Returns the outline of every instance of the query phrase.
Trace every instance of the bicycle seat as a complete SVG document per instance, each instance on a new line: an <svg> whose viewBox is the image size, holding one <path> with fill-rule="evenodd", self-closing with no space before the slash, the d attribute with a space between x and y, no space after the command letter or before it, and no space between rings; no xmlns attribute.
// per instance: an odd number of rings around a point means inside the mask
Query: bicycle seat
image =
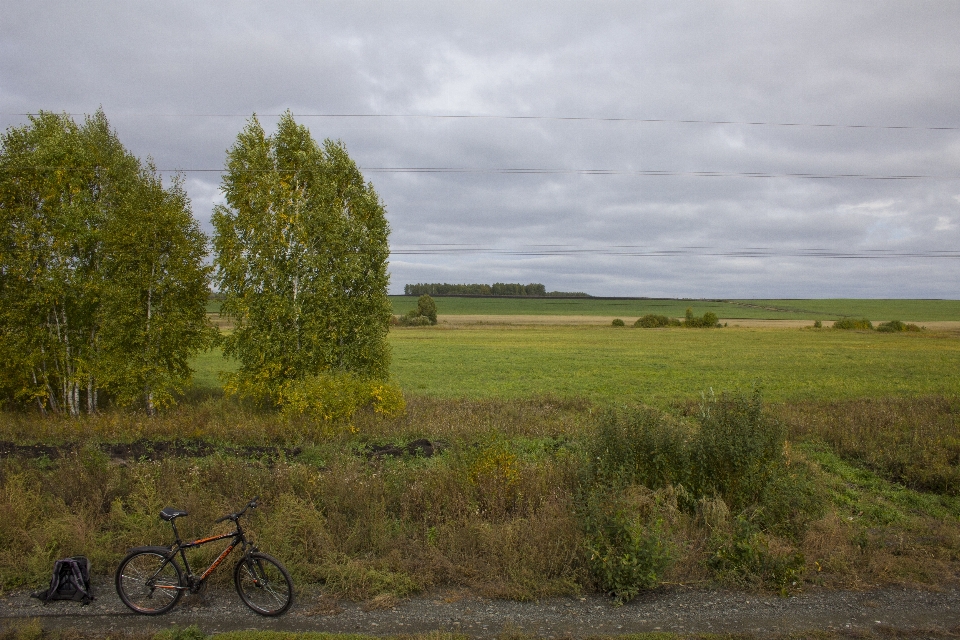
<svg viewBox="0 0 960 640"><path fill-rule="evenodd" d="M178 510L171 507L166 507L160 512L160 516L163 520L167 521L171 521L178 517L183 516L188 516L188 511Z"/></svg>

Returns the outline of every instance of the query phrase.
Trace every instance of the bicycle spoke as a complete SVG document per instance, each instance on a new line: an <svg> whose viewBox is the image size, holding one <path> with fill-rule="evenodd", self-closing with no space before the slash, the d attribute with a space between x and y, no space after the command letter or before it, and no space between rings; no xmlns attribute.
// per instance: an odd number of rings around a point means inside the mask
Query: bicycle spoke
<svg viewBox="0 0 960 640"><path fill-rule="evenodd" d="M235 569L235 581L238 592L245 603L256 612L262 615L279 615L288 609L292 601L292 584L289 577L279 563L264 554L257 554L256 556L242 560Z"/></svg>
<svg viewBox="0 0 960 640"><path fill-rule="evenodd" d="M116 578L116 586L122 600L134 611L147 614L162 613L174 605L180 596L180 575L175 565L166 561L159 553L147 552L134 554L124 561Z"/></svg>

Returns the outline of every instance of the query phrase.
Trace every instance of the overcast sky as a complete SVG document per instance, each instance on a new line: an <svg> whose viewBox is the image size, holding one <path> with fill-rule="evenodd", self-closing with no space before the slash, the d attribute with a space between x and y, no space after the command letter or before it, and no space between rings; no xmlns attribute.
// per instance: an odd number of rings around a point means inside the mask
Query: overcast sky
<svg viewBox="0 0 960 640"><path fill-rule="evenodd" d="M591 2L113 2L2 0L0 4L0 128L24 124L28 113L44 109L81 115L102 107L126 147L164 169L183 169L195 214L209 234L211 207L220 200L219 181L225 152L254 111L269 131L287 108L318 138L341 139L383 199L391 226L391 293L415 282L541 282L550 290L583 291L596 295L691 297L960 297L960 2L863 1ZM462 169L455 172L383 172L382 168Z"/></svg>

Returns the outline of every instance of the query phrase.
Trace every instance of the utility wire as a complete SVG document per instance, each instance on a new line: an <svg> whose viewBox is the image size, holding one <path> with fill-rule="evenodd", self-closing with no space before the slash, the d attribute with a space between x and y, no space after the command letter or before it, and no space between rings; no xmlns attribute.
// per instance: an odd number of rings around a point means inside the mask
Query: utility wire
<svg viewBox="0 0 960 640"><path fill-rule="evenodd" d="M501 249L472 246L426 245L391 248L391 255L432 255L487 254L521 257L573 257L594 255L599 256L638 257L673 257L696 256L706 257L763 258L790 257L802 258L879 260L921 258L960 259L960 250L917 250L913 251L887 250L838 251L826 249L801 249L786 251L767 248L745 248L725 250L707 247L691 247L667 249L636 247L584 248L557 248Z"/></svg>
<svg viewBox="0 0 960 640"><path fill-rule="evenodd" d="M853 173L792 173L758 172L692 171L662 170L575 169L529 168L430 167L357 167L362 171L373 173L454 174L497 174L520 175L577 175L592 176L615 175L645 177L695 177L718 178L730 177L751 178L842 179L879 180L889 181L920 180L959 180L960 176L954 176L923 174L880 175ZM227 173L234 172L251 173L295 173L299 170L202 168L158 168L159 173ZM16 167L21 170L47 171L79 169L81 167L45 165Z"/></svg>
<svg viewBox="0 0 960 640"><path fill-rule="evenodd" d="M639 123L730 125L778 127L794 127L852 129L949 131L960 130L960 126L873 125L867 124L812 123L796 122L687 119L567 116L471 114L410 114L315 113L311 114L296 114L295 118L366 119L440 119L463 120L512 120ZM245 114L195 114L133 113L127 112L122 115L132 115L152 118L250 118ZM0 113L0 116L34 116L38 113ZM256 114L260 117L280 117L284 114ZM79 117L89 114L67 113L70 117Z"/></svg>

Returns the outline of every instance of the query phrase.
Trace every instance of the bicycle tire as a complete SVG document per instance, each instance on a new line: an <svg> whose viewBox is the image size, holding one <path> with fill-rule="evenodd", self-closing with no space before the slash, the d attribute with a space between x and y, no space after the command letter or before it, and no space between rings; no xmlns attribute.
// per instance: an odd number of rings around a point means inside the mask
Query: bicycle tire
<svg viewBox="0 0 960 640"><path fill-rule="evenodd" d="M277 616L286 612L293 603L293 584L290 575L280 562L271 556L261 552L253 552L240 559L234 568L234 583L239 596L248 607L258 614L266 616Z"/></svg>
<svg viewBox="0 0 960 640"><path fill-rule="evenodd" d="M172 560L163 564L168 558L158 550L139 550L131 553L124 558L118 567L115 577L116 590L123 603L138 614L155 615L166 613L176 605L183 593L183 577L179 566Z"/></svg>

